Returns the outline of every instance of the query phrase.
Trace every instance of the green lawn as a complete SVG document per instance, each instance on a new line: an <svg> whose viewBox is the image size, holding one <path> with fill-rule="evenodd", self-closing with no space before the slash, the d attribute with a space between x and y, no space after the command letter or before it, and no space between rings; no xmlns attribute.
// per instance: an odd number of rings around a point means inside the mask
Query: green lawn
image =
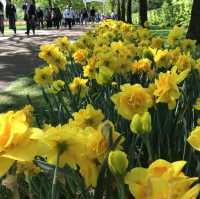
<svg viewBox="0 0 200 199"><path fill-rule="evenodd" d="M158 27L152 27L151 30L152 34L156 36L161 36L165 38L166 38L171 28L161 28L157 26Z"/></svg>
<svg viewBox="0 0 200 199"><path fill-rule="evenodd" d="M31 76L27 76L29 77L23 77L19 78L15 81L11 83L8 87L8 88L3 91L0 92L0 112L3 112L7 110L16 109L21 107L29 103L28 99L27 95L28 96L32 99L34 105L35 104L40 105L42 104L41 97L42 93L39 87L33 81Z"/></svg>
<svg viewBox="0 0 200 199"><path fill-rule="evenodd" d="M16 26L17 30L26 30L26 24L24 23L20 23L22 24L17 24ZM7 23L5 25L5 31L9 30L9 27Z"/></svg>
<svg viewBox="0 0 200 199"><path fill-rule="evenodd" d="M33 102L33 104L37 104L37 107L40 106L42 107L42 103L44 106L44 102L42 98L42 93L40 89L34 82L32 79L32 75L28 75L30 76L22 77L18 78L18 79L10 84L8 88L4 91L0 91L0 112L3 112L7 110L20 108L21 107L29 103L27 99L27 95L28 97L29 95ZM170 29L169 28L163 29L156 27L152 27L152 28L151 32L155 35L159 36L158 35L166 37ZM22 29L25 28L25 25L20 25L22 26L17 27Z"/></svg>

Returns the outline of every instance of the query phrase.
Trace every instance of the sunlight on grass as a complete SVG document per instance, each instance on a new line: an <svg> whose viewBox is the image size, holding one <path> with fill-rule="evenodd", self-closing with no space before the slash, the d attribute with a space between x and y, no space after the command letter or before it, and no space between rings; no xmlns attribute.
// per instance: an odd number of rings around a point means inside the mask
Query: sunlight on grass
<svg viewBox="0 0 200 199"><path fill-rule="evenodd" d="M34 103L40 102L37 104L41 104L41 96L42 94L40 88L33 82L32 77L22 77L15 81L10 84L10 86L8 86L8 88L3 91L0 92L0 112L2 112L6 110L18 108L25 105L24 104L29 104L27 97L28 96L30 96L31 99L33 99Z"/></svg>

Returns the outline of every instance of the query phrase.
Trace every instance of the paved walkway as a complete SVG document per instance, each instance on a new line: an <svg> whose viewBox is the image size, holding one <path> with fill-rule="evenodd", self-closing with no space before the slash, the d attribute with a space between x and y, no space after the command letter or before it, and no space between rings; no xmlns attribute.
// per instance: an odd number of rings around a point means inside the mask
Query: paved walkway
<svg viewBox="0 0 200 199"><path fill-rule="evenodd" d="M12 32L8 32L9 36L0 37L0 90L5 89L9 84L11 82L15 80L19 77L30 73L34 71L34 68L39 66L42 62L38 57L38 51L40 45L45 43L52 42L55 38L63 36L68 36L72 40L74 40L84 32L85 32L90 28L83 26L76 26L71 30L67 30L63 29L59 30L40 30L36 31L36 35L27 37L24 33L26 31L18 31L17 36L12 36Z"/></svg>

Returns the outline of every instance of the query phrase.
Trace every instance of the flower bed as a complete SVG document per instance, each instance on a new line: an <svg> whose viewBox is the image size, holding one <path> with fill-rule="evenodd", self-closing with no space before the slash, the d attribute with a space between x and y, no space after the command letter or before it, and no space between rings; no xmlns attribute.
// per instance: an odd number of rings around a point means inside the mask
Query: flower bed
<svg viewBox="0 0 200 199"><path fill-rule="evenodd" d="M183 29L179 27L174 27L169 34L167 40L154 36L146 29L111 20L107 20L98 25L92 30L79 38L76 42L72 43L65 37L59 38L50 44L41 45L39 56L47 64L35 70L34 81L41 86L46 104L43 110L37 109L37 105L29 99L31 104L18 111L10 111L0 116L0 141L1 159L0 172L1 176L7 174L3 182L9 177L16 183L14 176L24 175L29 188L27 192L34 198L79 198L88 199L117 198L156 199L160 198L185 199L197 198L200 191L200 185L198 181L199 172L200 129L199 124L200 96L200 59L198 59L197 47L194 41L185 38Z"/></svg>

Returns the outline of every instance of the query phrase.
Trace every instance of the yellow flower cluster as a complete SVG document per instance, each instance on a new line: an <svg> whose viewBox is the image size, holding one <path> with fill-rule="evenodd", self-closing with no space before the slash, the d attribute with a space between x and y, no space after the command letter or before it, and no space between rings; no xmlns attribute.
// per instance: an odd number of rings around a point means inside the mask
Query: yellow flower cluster
<svg viewBox="0 0 200 199"><path fill-rule="evenodd" d="M101 110L94 109L92 105L89 104L85 109L82 109L78 112L73 114L73 118L67 123L63 125L59 125L55 127L50 125L45 125L42 129L30 127L32 115L31 114L32 109L30 105L21 110L16 112L11 111L4 114L0 115L0 158L1 162L0 169L0 176L4 175L16 160L20 162L18 172L21 172L21 168L27 168L26 170L31 173L36 173L35 167L31 163L35 156L42 156L47 159L48 163L52 164L56 164L58 155L59 155L59 167L64 167L67 163L72 169L77 169L79 165L81 175L84 177L87 186L96 186L100 166L109 146L109 133L112 137L113 142L117 139L120 134L115 131L113 124L109 121L104 121L104 116Z"/></svg>
<svg viewBox="0 0 200 199"><path fill-rule="evenodd" d="M89 89L87 85L85 84L89 81L87 79L83 79L79 77L76 77L72 80L74 81L70 83L69 86L70 89L73 95L78 94L79 94L80 98L86 97L85 96L87 93Z"/></svg>
<svg viewBox="0 0 200 199"><path fill-rule="evenodd" d="M65 52L68 52L70 49L70 42L68 38L66 37L62 37L64 38L59 38L55 40L55 43L58 48L59 46L59 49Z"/></svg>
<svg viewBox="0 0 200 199"><path fill-rule="evenodd" d="M36 68L35 71L34 80L37 84L42 86L51 84L53 81L53 75L54 71L52 67L50 66L45 66L47 67L40 68Z"/></svg>
<svg viewBox="0 0 200 199"><path fill-rule="evenodd" d="M51 93L54 93L55 94L59 92L64 88L65 82L61 80L58 80L54 81L51 85L51 87L47 90Z"/></svg>
<svg viewBox="0 0 200 199"><path fill-rule="evenodd" d="M170 32L166 41L161 37L154 37L147 28L135 27L118 21L106 20L95 27L95 29L83 35L75 43L71 43L67 37L59 38L52 44L42 45L39 56L47 62L50 66L36 69L34 78L35 82L43 86L58 87L52 84L61 77L57 75L59 69L63 67L66 63L66 58L63 57L71 58L76 63L82 64L82 74L78 77L73 77L73 82L65 82L70 89L73 95L80 93L81 98L85 96L90 89L86 84L95 79L98 84L106 84L116 80L116 76L120 75L125 78L129 75L142 75L146 74L148 78L155 82L150 85L153 93L152 98L154 104L159 103L166 103L170 109L174 109L177 101L182 94L179 88L180 80L180 75L185 75L183 81L192 70L196 69L200 75L200 62L192 57L192 53L195 49L195 41L184 38L184 32L181 27L175 26ZM130 114L122 110L120 114L127 119L132 120ZM177 68L176 73L172 72L173 68ZM56 64L57 61L64 64ZM118 103L117 107L123 102ZM73 65L75 68L79 66ZM146 103L144 97L144 104ZM121 109L119 106L117 109ZM116 104L116 99L114 103Z"/></svg>
<svg viewBox="0 0 200 199"><path fill-rule="evenodd" d="M45 61L50 65L52 65L58 68L59 69L64 70L67 63L66 57L64 55L59 49L59 48L52 44L45 44L41 46L40 49L39 57Z"/></svg>
<svg viewBox="0 0 200 199"><path fill-rule="evenodd" d="M191 178L185 175L182 170L186 163L185 161L178 161L171 163L165 160L159 159L154 162L147 168L138 167L134 168L129 172L127 174L125 178L125 183L128 184L130 190L133 196L137 199L156 199L160 198L165 199L171 198L172 199L188 199L197 198L200 191L200 184L196 184L193 188L191 185L199 179L195 177Z"/></svg>
<svg viewBox="0 0 200 199"><path fill-rule="evenodd" d="M191 178L185 175L182 171L187 161L178 161L171 163L163 159L159 159L151 163L148 168L138 167L134 168L127 172L128 164L129 164L126 153L121 151L117 150L109 153L108 161L109 167L112 172L115 176L121 177L124 181L124 183L128 185L131 193L136 199L156 199L160 198L165 199L196 199L200 191L200 184L192 185L199 180L195 177Z"/></svg>
<svg viewBox="0 0 200 199"><path fill-rule="evenodd" d="M168 37L168 41L169 45L173 46L177 45L177 43L181 38L182 36L183 38L184 30L182 27L175 26L169 34Z"/></svg>
<svg viewBox="0 0 200 199"><path fill-rule="evenodd" d="M32 162L36 155L42 155L46 149L40 141L34 138L33 139L33 134L39 131L37 128L32 128L31 125L32 118L32 114L33 108L29 105L20 110L15 112L14 111L10 111L6 113L0 115L0 162L1 160L0 169L0 176L4 175L8 170L14 163L15 161L26 162Z"/></svg>
<svg viewBox="0 0 200 199"><path fill-rule="evenodd" d="M31 128L31 111L29 106L19 111L13 111L0 115L0 159L4 162L0 167L0 175L4 175L15 160L20 161L20 165L27 164L27 170L32 169L31 162L36 154L46 159L48 163L62 167L68 165L83 177L87 186L96 187L101 166L107 159L109 168L116 179L116 183L127 184L132 195L137 199L196 199L200 191L200 186L197 182L198 178L191 178L182 171L186 161L178 161L171 163L162 159L154 160L163 157L162 150L155 154L151 154L151 144L158 143L162 136L166 137L169 135L162 135L163 130L176 116L174 132L189 118L188 109L191 105L192 114L196 118L189 127L183 127L189 131L196 122L198 127L193 129L187 141L196 149L200 151L200 128L196 116L200 108L199 98L196 99L196 92L193 96L197 102L193 105L189 104L185 107L187 100L184 95L188 89L187 84L196 74L200 75L200 59L196 60L194 52L196 48L195 41L184 38L184 30L176 25L170 32L166 40L161 37L154 36L147 28L136 27L119 21L105 20L72 44L67 37L59 38L53 43L42 45L40 49L39 57L46 61L48 65L42 68L36 68L34 78L36 83L46 88L58 103L60 95L64 99L61 104L66 103L66 110L68 100L74 101L73 105L82 108L76 112L72 112L74 107L69 107L69 114L71 118L61 124L54 126L47 124L42 128ZM130 122L130 130L126 128L127 139L132 138L136 146L126 146L129 141L123 143L123 137L114 149L110 147L110 139L114 143L120 136L115 127L123 126L124 120L120 121L119 115ZM138 155L146 154L150 164L148 168L137 167L127 172L130 167L128 160ZM94 106L101 107L101 103L97 104L99 99L105 100L105 106L107 110L103 113L100 109L96 110ZM139 156L137 165L147 165L144 158ZM109 100L110 100L117 112L109 111L112 107ZM160 119L162 110L168 116ZM132 155L131 147L136 148ZM169 136L167 142L172 146ZM160 102L166 105L160 107ZM124 146L125 151L130 153L122 152ZM154 141L155 135L159 136ZM178 147L182 147L181 141ZM81 100L76 100L78 96ZM185 135L183 136L185 145Z"/></svg>

